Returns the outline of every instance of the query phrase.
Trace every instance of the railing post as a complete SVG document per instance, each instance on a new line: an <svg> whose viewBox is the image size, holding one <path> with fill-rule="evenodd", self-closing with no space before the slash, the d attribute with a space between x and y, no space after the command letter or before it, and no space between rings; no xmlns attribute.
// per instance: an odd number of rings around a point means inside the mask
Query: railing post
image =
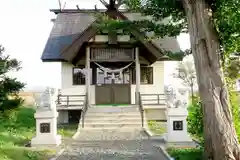
<svg viewBox="0 0 240 160"><path fill-rule="evenodd" d="M84 114L85 114L83 110L82 119L82 128L84 128Z"/></svg>
<svg viewBox="0 0 240 160"><path fill-rule="evenodd" d="M69 96L67 96L67 108L69 105Z"/></svg>
<svg viewBox="0 0 240 160"><path fill-rule="evenodd" d="M139 93L137 92L135 92L135 104L138 105L139 105Z"/></svg>
<svg viewBox="0 0 240 160"><path fill-rule="evenodd" d="M82 128L84 128L84 123L85 115L87 111L88 107L88 102L89 104L88 99L88 93L87 95L86 93L84 106L82 112L83 112L81 117L82 121Z"/></svg>
<svg viewBox="0 0 240 160"><path fill-rule="evenodd" d="M58 93L57 100L57 104L60 105L61 104L60 101L60 95Z"/></svg>
<svg viewBox="0 0 240 160"><path fill-rule="evenodd" d="M142 128L143 126L144 128L144 112L142 104L141 96L140 92L137 92L136 96L138 97L138 104L141 115Z"/></svg>
<svg viewBox="0 0 240 160"><path fill-rule="evenodd" d="M160 96L161 95L157 94L157 103L159 106L160 102Z"/></svg>

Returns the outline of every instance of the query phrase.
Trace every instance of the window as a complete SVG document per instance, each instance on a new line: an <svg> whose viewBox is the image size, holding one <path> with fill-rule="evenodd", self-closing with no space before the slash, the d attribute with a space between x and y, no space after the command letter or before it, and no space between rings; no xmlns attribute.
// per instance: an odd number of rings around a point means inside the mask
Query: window
<svg viewBox="0 0 240 160"><path fill-rule="evenodd" d="M81 66L73 68L73 85L84 85L85 83L85 75L83 70L84 66Z"/></svg>
<svg viewBox="0 0 240 160"><path fill-rule="evenodd" d="M151 67L142 66L140 67L140 71L141 79L140 77L141 84L153 84L153 67ZM132 80L132 84L136 84L136 71L134 67L132 70L132 76L131 74Z"/></svg>

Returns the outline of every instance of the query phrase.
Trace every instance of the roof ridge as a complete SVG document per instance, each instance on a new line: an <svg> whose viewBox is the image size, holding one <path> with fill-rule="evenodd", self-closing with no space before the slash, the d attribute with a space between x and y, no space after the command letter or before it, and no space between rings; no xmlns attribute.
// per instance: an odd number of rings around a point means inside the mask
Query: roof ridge
<svg viewBox="0 0 240 160"><path fill-rule="evenodd" d="M108 10L106 9L96 9L98 10L92 9L61 9L63 10L57 9L50 9L50 12L54 12L55 14L62 13L85 13L100 12L105 12ZM118 11L126 13L128 12L129 13L138 13L136 12L125 9L118 9Z"/></svg>

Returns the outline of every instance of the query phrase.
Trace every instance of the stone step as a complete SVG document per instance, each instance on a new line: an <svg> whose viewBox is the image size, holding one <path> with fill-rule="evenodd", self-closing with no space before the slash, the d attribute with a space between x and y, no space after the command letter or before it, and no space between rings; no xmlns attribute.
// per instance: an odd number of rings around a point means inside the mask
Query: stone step
<svg viewBox="0 0 240 160"><path fill-rule="evenodd" d="M164 143L161 143L153 144L151 140L142 138L144 139L122 140L88 140L82 139L84 140L79 140L73 139L71 144L70 142L69 145L65 145L64 152L56 159L59 160L79 160L77 159L85 160L89 159L94 160L167 160L169 159L159 147L160 146L164 145Z"/></svg>
<svg viewBox="0 0 240 160"><path fill-rule="evenodd" d="M132 128L122 129L87 129L89 128L80 129L78 135L73 139L80 140L85 140L83 141L90 140L126 140L137 139L141 138L148 137L142 130L143 129L139 127L137 128L130 127Z"/></svg>
<svg viewBox="0 0 240 160"><path fill-rule="evenodd" d="M134 117L118 118L119 119L108 117L104 117L100 118L89 118L85 119L85 123L121 123L125 122L130 123L130 122L135 123L140 122L142 121L140 117Z"/></svg>
<svg viewBox="0 0 240 160"><path fill-rule="evenodd" d="M129 112L139 112L139 111L138 107L131 107L133 106L125 107L119 107L109 106L107 107L93 107L88 109L88 112L99 113L99 112L102 113L100 112L105 113L111 112L115 113L118 112L116 113Z"/></svg>
<svg viewBox="0 0 240 160"><path fill-rule="evenodd" d="M86 113L85 117L120 117L118 118L123 117L131 117L140 116L142 115L138 112L130 112L126 113Z"/></svg>
<svg viewBox="0 0 240 160"><path fill-rule="evenodd" d="M93 123L95 124L89 123L85 123L85 128L97 128L101 129L108 128L117 128L115 129L119 128L134 127L141 127L141 123L134 123L136 124L132 123Z"/></svg>

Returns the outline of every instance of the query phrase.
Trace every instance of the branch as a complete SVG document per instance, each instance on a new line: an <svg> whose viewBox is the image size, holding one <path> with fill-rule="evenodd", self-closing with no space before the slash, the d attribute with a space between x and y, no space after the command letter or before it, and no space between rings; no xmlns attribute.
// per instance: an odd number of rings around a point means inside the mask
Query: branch
<svg viewBox="0 0 240 160"><path fill-rule="evenodd" d="M100 0L101 4L102 3L107 9L109 4L105 1L105 0Z"/></svg>
<svg viewBox="0 0 240 160"><path fill-rule="evenodd" d="M116 8L118 8L123 4L123 0L117 0Z"/></svg>
<svg viewBox="0 0 240 160"><path fill-rule="evenodd" d="M94 5L94 6L95 11L99 10L97 9L97 5Z"/></svg>
<svg viewBox="0 0 240 160"><path fill-rule="evenodd" d="M58 0L60 10L62 10L62 7L61 0Z"/></svg>
<svg viewBox="0 0 240 160"><path fill-rule="evenodd" d="M65 9L66 5L66 2L65 2L62 8L63 9Z"/></svg>

